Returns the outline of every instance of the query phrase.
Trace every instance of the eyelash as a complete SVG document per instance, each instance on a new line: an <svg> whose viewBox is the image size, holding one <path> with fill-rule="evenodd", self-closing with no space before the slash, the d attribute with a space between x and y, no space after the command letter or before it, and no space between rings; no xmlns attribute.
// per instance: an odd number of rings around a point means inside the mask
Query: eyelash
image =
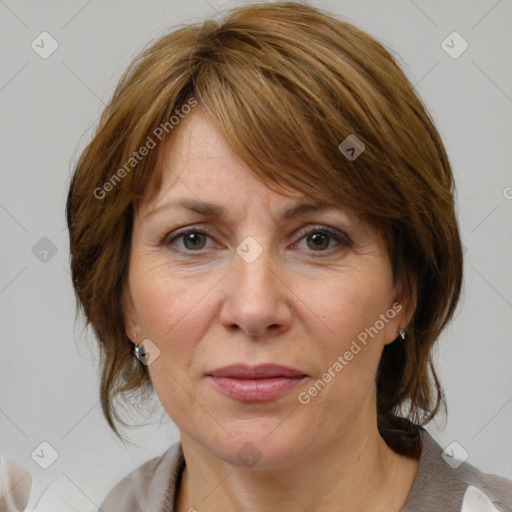
<svg viewBox="0 0 512 512"><path fill-rule="evenodd" d="M327 235L336 241L343 247L347 248L352 246L352 242L349 236L342 232L337 231L324 226L318 227L319 226L311 228L303 228L296 234L300 237L299 241L313 234L320 233ZM199 228L190 228L175 234L169 239L170 234L165 236L162 242L163 246L171 247L174 242L190 234L200 234L211 237L211 234L206 226L203 226ZM172 249L182 253L198 253L199 256L204 251L203 249L193 250L182 249L173 247ZM308 251L320 257L324 254L330 253L337 248L336 247L328 249L315 251L314 250Z"/></svg>

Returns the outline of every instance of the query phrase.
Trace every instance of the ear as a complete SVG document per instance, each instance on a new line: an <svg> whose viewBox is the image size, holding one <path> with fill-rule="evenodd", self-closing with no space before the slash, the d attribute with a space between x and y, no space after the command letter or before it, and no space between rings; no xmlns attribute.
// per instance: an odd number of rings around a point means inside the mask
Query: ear
<svg viewBox="0 0 512 512"><path fill-rule="evenodd" d="M140 341L140 329L138 323L135 305L132 296L131 291L128 284L126 284L123 291L121 300L126 336L134 343L138 338Z"/></svg>
<svg viewBox="0 0 512 512"><path fill-rule="evenodd" d="M390 311L393 310L396 314L392 321L390 321L390 328L386 334L385 344L391 344L398 336L398 329L407 328L413 317L417 304L417 285L415 277L411 277L410 286L410 293L407 292L402 282L397 282L393 288L394 292L392 296Z"/></svg>
<svg viewBox="0 0 512 512"><path fill-rule="evenodd" d="M405 287L401 283L397 285L397 288L395 301L401 304L403 308L402 313L402 317L401 319L402 323L401 328L404 328L408 326L412 319L417 305L417 288L416 279L412 277L410 285L410 294L406 293Z"/></svg>

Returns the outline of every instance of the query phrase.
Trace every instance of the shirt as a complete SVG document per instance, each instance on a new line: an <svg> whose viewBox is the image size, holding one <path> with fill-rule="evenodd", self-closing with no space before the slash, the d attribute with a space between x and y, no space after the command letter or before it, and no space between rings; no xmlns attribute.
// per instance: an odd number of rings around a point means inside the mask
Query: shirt
<svg viewBox="0 0 512 512"><path fill-rule="evenodd" d="M425 429L421 427L420 431L422 448L417 475L405 505L400 512L512 512L512 481L502 477L484 473L468 463L459 461L453 458L453 451L447 451L443 456L443 450L440 446ZM181 442L177 442L162 455L143 464L118 483L109 493L100 508L104 512L175 512L175 501L181 473L185 465Z"/></svg>

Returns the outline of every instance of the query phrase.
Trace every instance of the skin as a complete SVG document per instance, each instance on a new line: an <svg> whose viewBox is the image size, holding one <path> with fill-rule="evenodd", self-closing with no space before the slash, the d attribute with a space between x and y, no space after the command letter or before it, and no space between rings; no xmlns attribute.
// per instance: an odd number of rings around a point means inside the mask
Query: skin
<svg viewBox="0 0 512 512"><path fill-rule="evenodd" d="M259 511L268 510L321 512L326 511L399 511L406 501L417 472L418 461L394 454L377 431L375 377L383 347L397 338L397 329L408 324L412 311L405 305L306 406L297 401L299 392L305 391L327 371L364 329L371 326L402 297L392 281L391 266L382 240L375 229L338 207L281 220L281 212L300 201L313 202L301 193L280 194L255 178L232 151L214 124L199 107L179 124L162 156L164 179L157 196L142 203L134 222L129 273L123 302L127 335L137 342L148 337L161 353L148 367L154 389L168 415L179 428L187 466L183 474L177 498L178 511ZM299 369L309 376L296 388L271 402L245 403L226 396L215 388L205 374L215 368L241 362L253 365L272 362ZM228 210L225 219L163 205L181 197L221 204ZM263 251L249 264L235 250L248 235L255 239ZM247 467L236 454L250 441L261 457L253 467ZM191 243L176 235L179 228L208 229L208 235L197 234ZM321 232L322 226L337 231L347 244Z"/></svg>

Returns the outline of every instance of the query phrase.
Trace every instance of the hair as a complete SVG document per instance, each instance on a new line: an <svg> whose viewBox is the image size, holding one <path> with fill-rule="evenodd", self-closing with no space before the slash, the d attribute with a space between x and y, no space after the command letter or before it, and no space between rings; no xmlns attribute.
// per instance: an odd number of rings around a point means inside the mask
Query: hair
<svg viewBox="0 0 512 512"><path fill-rule="evenodd" d="M460 295L462 279L462 251L455 211L453 175L443 143L425 106L389 51L367 33L327 12L300 2L258 3L233 9L220 21L209 19L177 28L144 48L123 74L89 144L80 155L70 185L66 208L70 238L71 272L78 305L99 341L101 377L100 392L103 411L110 427L122 439L116 425L128 426L113 401L153 390L147 368L133 357L132 345L126 334L121 301L127 277L133 219L142 198L151 197L160 187L162 174L159 158L178 121L198 104L217 124L235 153L247 164L254 176L273 189L299 191L316 199L346 208L377 227L385 242L395 283L403 290L404 304L414 308L406 342L394 342L385 346L376 376L378 429L393 451L416 458L419 454L419 427L430 421L446 403L433 363L432 348L437 338L452 317ZM358 158L348 158L339 145L351 135L365 145Z"/></svg>

